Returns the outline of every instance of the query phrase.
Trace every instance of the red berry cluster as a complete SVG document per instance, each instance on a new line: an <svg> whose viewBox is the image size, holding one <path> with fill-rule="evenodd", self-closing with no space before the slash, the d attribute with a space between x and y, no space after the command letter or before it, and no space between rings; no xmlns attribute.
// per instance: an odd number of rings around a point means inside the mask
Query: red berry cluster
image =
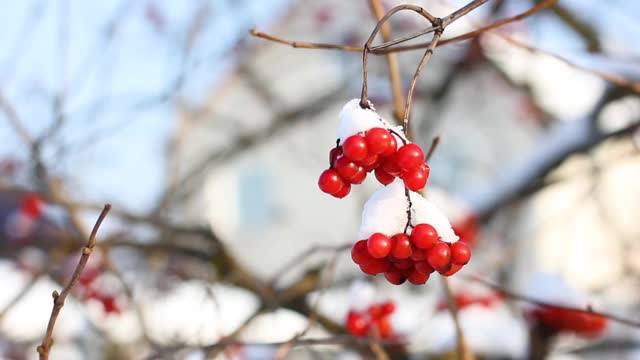
<svg viewBox="0 0 640 360"><path fill-rule="evenodd" d="M343 198L349 194L352 184L361 184L365 179L368 172L374 171L376 179L383 185L388 185L397 177L403 179L405 186L413 191L418 191L425 187L429 176L430 168L424 161L424 152L419 145L411 143L399 147L395 137L389 130L382 128L370 128L364 135L358 134L348 137L343 144L331 150L329 155L330 167L320 175L318 183L321 190L326 193L338 198Z"/></svg>
<svg viewBox="0 0 640 360"><path fill-rule="evenodd" d="M488 295L482 296L477 296L466 294L456 294L454 297L458 311L464 308L472 305L481 306L486 308L490 308L502 301L504 296L498 293L493 293ZM449 310L449 303L447 300L443 300L438 303L437 308L438 311Z"/></svg>
<svg viewBox="0 0 640 360"><path fill-rule="evenodd" d="M33 219L38 219L41 215L45 205L46 205L45 201L38 195L33 193L29 193L24 196L21 200L20 209L22 213L29 217Z"/></svg>
<svg viewBox="0 0 640 360"><path fill-rule="evenodd" d="M392 328L390 320L390 316L395 310L395 304L389 301L381 304L374 304L368 307L366 311L361 312L353 311L349 311L347 315L346 326L347 331L353 336L362 337L366 336L374 330L380 338L386 339L391 338L393 334Z"/></svg>
<svg viewBox="0 0 640 360"><path fill-rule="evenodd" d="M415 226L409 237L403 233L396 234L390 237L381 233L375 233L366 240L360 240L353 247L351 252L352 260L359 265L362 271L370 276L384 273L385 277L391 284L398 285L404 283L407 279L411 284L420 285L426 283L431 273L437 271L444 276L451 276L461 269L470 260L471 254L469 246L463 242L448 243L441 241L436 230L432 225L423 223Z"/></svg>
<svg viewBox="0 0 640 360"><path fill-rule="evenodd" d="M607 318L603 316L586 312L574 310L550 307L542 307L533 311L530 315L541 325L548 330L555 333L565 332L572 333L585 337L597 337L603 333L607 326Z"/></svg>
<svg viewBox="0 0 640 360"><path fill-rule="evenodd" d="M81 299L85 302L91 300L97 301L102 307L105 314L120 314L123 310L121 303L118 300L119 294L108 291L99 285L97 279L105 273L104 265L101 261L99 264L89 264L80 275L78 281L78 285L75 289Z"/></svg>

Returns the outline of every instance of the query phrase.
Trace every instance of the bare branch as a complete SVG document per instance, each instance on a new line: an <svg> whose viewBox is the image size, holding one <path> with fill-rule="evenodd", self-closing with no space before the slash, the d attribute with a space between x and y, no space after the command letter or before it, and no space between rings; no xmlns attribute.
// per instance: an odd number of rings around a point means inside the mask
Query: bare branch
<svg viewBox="0 0 640 360"><path fill-rule="evenodd" d="M97 233L101 225L111 208L111 204L106 204L103 209L96 222L85 246L82 251L82 254L70 280L60 294L56 291L53 292L54 305L48 323L46 333L41 344L37 348L40 360L47 360L49 356L50 350L53 343L53 332L56 321L67 297L78 280L82 271L87 263L92 252L96 244L96 239Z"/></svg>
<svg viewBox="0 0 640 360"><path fill-rule="evenodd" d="M458 309L455 298L447 277L442 277L442 281L445 291L447 298L448 306L453 319L457 337L457 352L458 360L471 360L476 359L472 351L467 344L466 339L459 320L458 313Z"/></svg>
<svg viewBox="0 0 640 360"><path fill-rule="evenodd" d="M0 91L0 110L5 113L5 115L9 123L14 129L16 133L27 146L32 147L34 142L32 137L19 118L15 109L12 104L8 101L4 95Z"/></svg>
<svg viewBox="0 0 640 360"><path fill-rule="evenodd" d="M404 97L402 91L402 87L399 67L396 53L387 53L386 57L388 68L388 72L391 85L391 90L394 106L394 116L397 122L400 123L404 117ZM377 21L380 21L384 15L382 5L380 0L369 0L370 7ZM391 40L391 30L389 24L385 23L381 29L382 37L385 42Z"/></svg>
<svg viewBox="0 0 640 360"><path fill-rule="evenodd" d="M540 300L521 294L512 291L504 288L499 285L483 279L477 276L466 276L466 279L482 284L509 298L516 300L525 302L543 307L578 312L600 316L601 316L616 322L633 327L640 327L640 321L633 320L609 313L595 311L589 305L586 309L559 305Z"/></svg>

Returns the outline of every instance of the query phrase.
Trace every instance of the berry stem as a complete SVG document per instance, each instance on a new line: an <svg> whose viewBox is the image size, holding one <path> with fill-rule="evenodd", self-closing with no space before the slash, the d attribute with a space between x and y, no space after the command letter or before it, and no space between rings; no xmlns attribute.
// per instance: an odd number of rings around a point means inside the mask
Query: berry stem
<svg viewBox="0 0 640 360"><path fill-rule="evenodd" d="M420 76L422 71L428 62L444 30L441 28L435 31L432 41L430 45L426 50L416 71L413 78L409 89L405 106L403 125L403 132L407 135L409 123L409 119L411 108L413 96L417 82ZM438 21L434 22L434 26L438 26L441 25L442 21L441 19L437 19Z"/></svg>
<svg viewBox="0 0 640 360"><path fill-rule="evenodd" d="M407 214L407 222L404 231L406 235L407 231L411 225L412 218L411 213L412 207L412 203L409 190L405 185L404 189L405 191L405 195L407 199L408 205L406 212Z"/></svg>
<svg viewBox="0 0 640 360"><path fill-rule="evenodd" d="M392 129L388 129L388 131L397 136L400 138L404 146L405 145L407 144L407 140L406 140L405 136L402 135L398 133Z"/></svg>

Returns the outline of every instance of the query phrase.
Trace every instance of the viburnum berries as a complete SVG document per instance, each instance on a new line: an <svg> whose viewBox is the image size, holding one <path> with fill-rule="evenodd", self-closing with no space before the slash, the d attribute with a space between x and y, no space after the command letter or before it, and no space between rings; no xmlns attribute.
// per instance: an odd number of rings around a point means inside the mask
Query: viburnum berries
<svg viewBox="0 0 640 360"><path fill-rule="evenodd" d="M376 113L372 105L366 109L361 107L358 100L354 99L345 105L340 114L340 121L338 127L338 140L335 147L329 151L329 169L324 171L321 175L318 183L321 190L326 193L338 197L346 196L350 192L343 189L339 184L359 184L363 182L368 172L375 172L376 179L385 186L393 182L395 178L401 178L408 189L414 191L418 191L424 188L428 180L430 169L424 160L424 152L420 146L409 142L400 130L396 131L393 127Z"/></svg>
<svg viewBox="0 0 640 360"><path fill-rule="evenodd" d="M469 260L471 254L468 246L460 242L448 243L440 240L437 232L434 227L428 224L419 224L414 227L410 237L403 233L395 234L391 237L381 233L374 233L367 239L356 242L352 249L352 260L359 265L362 271L370 276L384 273L385 277L391 284L399 285L408 280L411 284L420 285L426 283L431 273L437 271L444 276L451 276L463 267Z"/></svg>
<svg viewBox="0 0 640 360"><path fill-rule="evenodd" d="M388 301L381 304L372 304L364 311L358 311L352 310L348 312L345 327L350 334L357 337L364 337L375 332L379 337L385 339L392 338L394 335L390 320L391 314L395 312L395 303Z"/></svg>
<svg viewBox="0 0 640 360"><path fill-rule="evenodd" d="M607 326L607 318L601 315L591 313L582 311L551 307L542 307L533 311L530 315L539 324L552 333L572 333L580 336L592 338L601 335L605 330Z"/></svg>
<svg viewBox="0 0 640 360"><path fill-rule="evenodd" d="M337 194L342 189L344 185L344 181L342 179L336 171L332 169L329 169L324 171L321 175L319 179L318 184L321 190L326 193L333 195Z"/></svg>
<svg viewBox="0 0 640 360"><path fill-rule="evenodd" d="M377 180L383 185L388 185L397 177L401 178L409 190L418 191L425 187L429 176L430 168L424 161L424 153L419 145L411 143L401 146L398 150L396 137L387 128L375 127L366 131L364 135L356 134L348 137L341 146L339 145L331 150L329 155L330 167L321 174L318 184L322 191L336 197L342 197L337 195L345 184L361 184L366 177L366 173L373 171Z"/></svg>
<svg viewBox="0 0 640 360"><path fill-rule="evenodd" d="M374 172L377 180L384 185L365 204L360 231L360 240L354 244L351 253L352 259L360 268L363 273L370 275L384 274L386 279L392 284L399 285L407 281L417 286L426 283L433 272L437 271L444 276L453 275L469 261L471 255L468 245L455 243L459 240L445 215L432 203L416 192L423 189L427 184L430 168L425 162L425 153L419 145L409 142L402 130L397 130L378 115L371 104L367 107L361 106L358 98L344 105L338 126L336 147L329 151L329 168L322 172L318 181L319 188L324 192L338 198L346 197L350 192L352 184L361 184L369 172ZM354 330L359 322L354 317Z"/></svg>

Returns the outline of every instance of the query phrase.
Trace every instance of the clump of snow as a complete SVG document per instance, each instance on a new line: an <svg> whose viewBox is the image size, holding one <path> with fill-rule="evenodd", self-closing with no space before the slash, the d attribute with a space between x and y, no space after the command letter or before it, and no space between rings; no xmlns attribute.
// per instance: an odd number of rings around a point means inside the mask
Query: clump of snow
<svg viewBox="0 0 640 360"><path fill-rule="evenodd" d="M369 101L369 108L365 109L360 106L360 99L353 99L346 103L339 114L339 122L337 128L337 136L341 144L349 137L355 134L362 133L372 128L379 127L390 129L399 134L403 133L402 132L401 128L394 127L381 117L375 110L372 104ZM396 138L398 144L402 144L401 140L397 135Z"/></svg>
<svg viewBox="0 0 640 360"><path fill-rule="evenodd" d="M287 341L299 334L306 329L309 323L308 318L296 312L286 309L277 309L274 311L256 316L238 335L238 339L244 341L254 343L267 343ZM312 325L308 332L301 338L317 338L329 335L326 330L317 325Z"/></svg>
<svg viewBox="0 0 640 360"><path fill-rule="evenodd" d="M528 281L528 285L525 291L527 296L540 301L562 306L585 308L588 305L586 297L571 286L561 274L557 273L548 273L540 272L532 275L531 279ZM527 307L533 307L536 305L528 304Z"/></svg>
<svg viewBox="0 0 640 360"><path fill-rule="evenodd" d="M401 180L397 179L393 183L381 188L375 192L365 204L359 234L359 239L366 239L374 233L379 232L390 236L404 231L407 221L407 214L408 202L405 193L405 188ZM449 221L442 211L432 202L426 199L416 192L408 191L412 203L411 214L411 225L415 226L420 223L427 223L434 226L442 240L449 243L457 242L459 238L453 230Z"/></svg>
<svg viewBox="0 0 640 360"><path fill-rule="evenodd" d="M210 285L201 281L192 280L181 283L165 295L161 296L151 289L141 295L141 301L145 304L142 313L150 337L156 341L163 344L179 341L189 345L211 344L234 331L248 319L257 309L259 305L259 299L249 291L228 285L220 284Z"/></svg>
<svg viewBox="0 0 640 360"><path fill-rule="evenodd" d="M51 292L55 289L59 290L62 286L56 283L49 277L41 277L33 280L27 273L16 268L10 261L0 261L0 276L2 280L4 290L0 294L0 309L6 308L14 297L18 295L26 286L32 286L21 298L19 302L9 308L0 322L0 330L10 339L20 341L28 341L40 338L44 335L48 318L51 312ZM65 304L64 314L56 324L56 339L60 342L65 342L73 339L87 330L87 322L82 313L82 306L74 299L69 298ZM30 285L31 280L35 283Z"/></svg>
<svg viewBox="0 0 640 360"><path fill-rule="evenodd" d="M457 197L447 192L442 189L431 186L426 189L425 198L430 201L434 202L450 219L451 223L456 224L473 215L473 211L468 204L460 198Z"/></svg>
<svg viewBox="0 0 640 360"><path fill-rule="evenodd" d="M471 305L460 310L459 315L459 321L468 344L473 352L490 357L498 357L505 356L513 358L520 358L525 355L527 347L527 327L523 320L513 314L505 304L491 307L487 307L479 305ZM442 353L455 349L457 336L454 323L449 312L442 312L437 314L425 323L424 327L415 333L410 339L410 347L412 351L426 351L436 353Z"/></svg>
<svg viewBox="0 0 640 360"><path fill-rule="evenodd" d="M360 312L366 311L369 305L373 304L376 299L376 288L370 283L365 281L359 280L355 280L352 284L350 288L349 301L349 309L354 310Z"/></svg>

